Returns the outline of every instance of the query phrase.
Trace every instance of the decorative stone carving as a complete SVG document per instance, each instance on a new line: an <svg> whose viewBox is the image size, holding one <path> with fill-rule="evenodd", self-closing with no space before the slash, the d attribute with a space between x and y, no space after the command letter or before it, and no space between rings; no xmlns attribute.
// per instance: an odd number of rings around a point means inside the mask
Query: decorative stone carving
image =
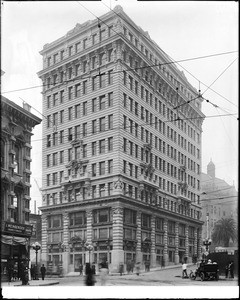
<svg viewBox="0 0 240 300"><path fill-rule="evenodd" d="M119 215L117 214L123 215L123 208L121 207L116 207L112 208L113 215Z"/></svg>

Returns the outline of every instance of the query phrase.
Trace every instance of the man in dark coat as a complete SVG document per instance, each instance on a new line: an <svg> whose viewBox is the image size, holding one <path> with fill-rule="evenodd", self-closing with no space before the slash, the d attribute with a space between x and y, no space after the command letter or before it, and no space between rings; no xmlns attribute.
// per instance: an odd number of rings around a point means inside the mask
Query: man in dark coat
<svg viewBox="0 0 240 300"><path fill-rule="evenodd" d="M44 280L46 271L46 269L44 265L43 263L40 269L41 274L42 278L42 280Z"/></svg>
<svg viewBox="0 0 240 300"><path fill-rule="evenodd" d="M87 286L91 286L95 285L95 280L92 268L91 269L90 263L86 263L85 274L86 274L85 281L85 285Z"/></svg>
<svg viewBox="0 0 240 300"><path fill-rule="evenodd" d="M234 265L232 260L229 265L229 269L230 277L233 278L234 278Z"/></svg>

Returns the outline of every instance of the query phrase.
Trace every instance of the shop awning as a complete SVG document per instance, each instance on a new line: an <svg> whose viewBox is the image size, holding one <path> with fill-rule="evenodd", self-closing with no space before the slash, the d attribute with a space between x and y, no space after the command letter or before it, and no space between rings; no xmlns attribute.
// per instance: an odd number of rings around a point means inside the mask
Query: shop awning
<svg viewBox="0 0 240 300"><path fill-rule="evenodd" d="M6 244L13 245L23 245L28 246L29 244L29 238L21 237L12 236L6 235L2 235L1 238L1 242Z"/></svg>

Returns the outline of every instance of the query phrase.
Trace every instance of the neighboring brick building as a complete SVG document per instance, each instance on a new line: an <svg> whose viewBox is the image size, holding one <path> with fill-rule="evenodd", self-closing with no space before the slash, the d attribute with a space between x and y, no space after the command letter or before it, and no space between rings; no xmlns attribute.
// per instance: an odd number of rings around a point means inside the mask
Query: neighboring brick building
<svg viewBox="0 0 240 300"><path fill-rule="evenodd" d="M16 265L18 268L21 262L28 263L29 255L30 238L32 234L32 227L30 224L30 190L31 186L30 181L31 171L30 165L32 160L31 155L31 143L32 129L37 125L41 123L41 120L30 112L30 105L24 104L23 108L6 98L2 96L1 99L1 218L2 224L1 247L1 279L6 281L7 269Z"/></svg>
<svg viewBox="0 0 240 300"><path fill-rule="evenodd" d="M210 238L213 231L214 226L217 221L223 218L233 217L238 225L238 194L234 185L229 185L225 180L215 177L216 169L214 164L211 160L207 167L207 173L201 173L201 186L202 194L201 196L203 220L205 220L208 213L209 217L208 237ZM202 231L203 238L207 238L207 225L205 221ZM210 249L214 249L215 245L210 246ZM231 246L237 246L236 241L233 245L232 243Z"/></svg>
<svg viewBox="0 0 240 300"><path fill-rule="evenodd" d="M114 10L97 19L80 24L56 41L45 45L40 53L43 57L43 68L38 74L43 82L43 113L46 117L43 122L43 173L42 190L44 197L41 209L42 213L42 258L46 264L50 262L56 265L63 261L64 274L78 270L79 263L108 261L111 271L117 271L120 263L126 264L129 260L144 262L150 260L152 266L162 264L168 265L178 263L186 256L190 262L193 256L200 256L201 244L201 208L200 204L201 140L203 114L201 110L201 98L197 90L190 85L183 73L178 70L174 64L169 64L170 58L150 39L149 34L136 25L118 5ZM84 246L85 240L93 244L93 250L89 253Z"/></svg>

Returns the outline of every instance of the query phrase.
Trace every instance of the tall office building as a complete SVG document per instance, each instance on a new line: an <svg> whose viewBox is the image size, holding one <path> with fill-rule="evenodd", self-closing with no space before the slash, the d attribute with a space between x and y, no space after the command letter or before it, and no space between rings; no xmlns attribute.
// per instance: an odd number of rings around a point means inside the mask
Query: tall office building
<svg viewBox="0 0 240 300"><path fill-rule="evenodd" d="M10 100L2 96L1 99L1 208L0 212L1 216L1 280L5 281L9 279L10 270L16 269L19 273L21 263L28 265L30 254L30 239L32 235L32 227L30 221L30 203L31 199L30 194L31 160L31 150L32 148L31 143L32 129L37 125L41 123L41 119L30 112L30 107L26 102L22 108Z"/></svg>
<svg viewBox="0 0 240 300"><path fill-rule="evenodd" d="M112 272L118 270L120 264L125 264L131 260L143 263L149 259L152 266L163 264L167 265L181 262L186 257L190 262L193 256L200 256L202 228L200 198L201 148L202 121L204 116L201 111L201 98L198 91L189 83L183 73L179 71L165 52L161 50L151 38L126 15L121 7L117 6L114 10L97 19L80 24L57 40L44 46L40 53L43 57L43 69L38 73L43 82L43 113L46 117L43 122L43 204L41 208L42 214L42 258L45 263L51 262L53 266L63 263L64 273L78 271L79 263L107 261ZM92 249L84 247L86 241L92 245Z"/></svg>

